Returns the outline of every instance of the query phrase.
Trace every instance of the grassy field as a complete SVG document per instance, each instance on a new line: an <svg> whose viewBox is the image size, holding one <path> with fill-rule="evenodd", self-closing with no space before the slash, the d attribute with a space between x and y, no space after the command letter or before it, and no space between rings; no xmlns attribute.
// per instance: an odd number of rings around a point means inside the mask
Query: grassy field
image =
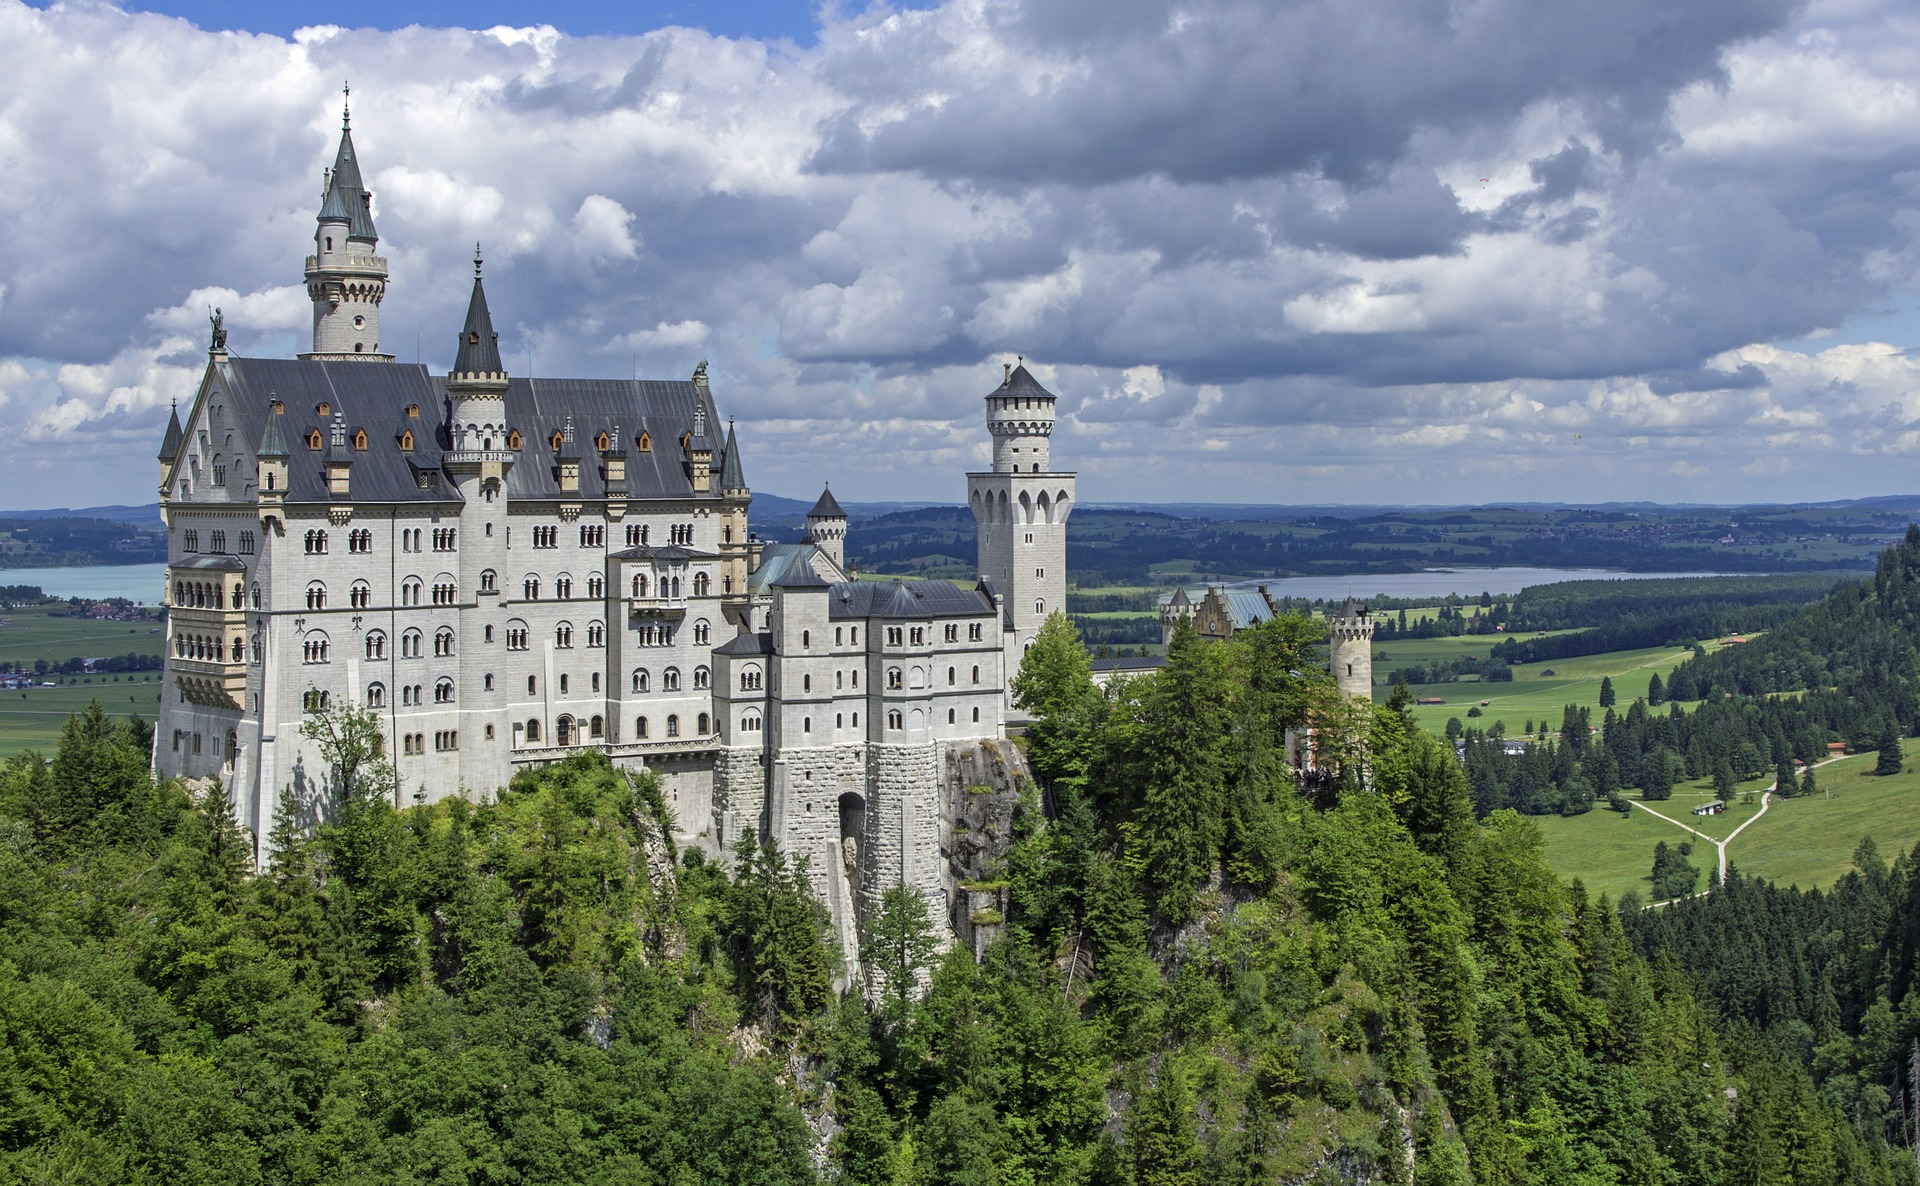
<svg viewBox="0 0 1920 1186"><path fill-rule="evenodd" d="M1548 727L1557 729L1565 704L1576 704L1592 708L1596 726L1604 714L1598 703L1602 677L1612 679L1620 712L1635 698L1646 695L1652 675L1664 676L1690 653L1684 648L1670 647L1610 652L1514 667L1514 681L1490 683L1473 681L1412 687L1416 697L1439 697L1447 703L1416 708L1416 720L1427 729L1439 734L1450 716L1467 719L1467 709L1489 700L1475 726L1487 729L1496 720L1504 721L1509 736L1519 735L1528 719L1551 722ZM1403 662L1428 662L1468 655L1485 656L1488 640L1484 637L1469 639L1422 640L1376 647L1375 668L1383 673ZM1440 643L1455 647L1450 654L1437 649ZM1383 649L1391 657L1384 663L1377 657Z"/></svg>
<svg viewBox="0 0 1920 1186"><path fill-rule="evenodd" d="M49 755L69 714L80 710L92 699L98 697L109 714L117 717L138 714L151 724L157 718L160 701L159 672L120 676L121 682L114 684L112 676L66 677L59 688L35 688L28 692L0 691L0 760L26 749L38 749Z"/></svg>
<svg viewBox="0 0 1920 1186"><path fill-rule="evenodd" d="M0 659L30 664L37 659L59 662L74 656L102 656L132 653L160 655L164 644L160 622L117 622L52 616L47 606L0 611L0 619L8 623L0 626Z"/></svg>
<svg viewBox="0 0 1920 1186"><path fill-rule="evenodd" d="M1854 851L1863 837L1872 836L1885 859L1920 844L1920 767L1885 778L1872 775L1874 754L1852 756L1819 768L1815 779L1823 793L1812 799L1774 799L1766 813L1727 847L1730 865L1782 885L1826 888L1850 869ZM1584 816L1536 818L1546 840L1548 860L1563 878L1580 878L1594 895L1604 891L1616 899L1629 888L1647 894L1654 845L1693 840L1692 863L1702 871L1701 887L1718 861L1714 846L1636 808L1627 818L1600 807ZM1756 806L1741 803L1745 792L1768 785L1770 778L1743 783L1722 817L1695 818L1689 808L1713 796L1709 783L1676 786L1673 800L1648 806L1711 836L1725 837L1758 811Z"/></svg>

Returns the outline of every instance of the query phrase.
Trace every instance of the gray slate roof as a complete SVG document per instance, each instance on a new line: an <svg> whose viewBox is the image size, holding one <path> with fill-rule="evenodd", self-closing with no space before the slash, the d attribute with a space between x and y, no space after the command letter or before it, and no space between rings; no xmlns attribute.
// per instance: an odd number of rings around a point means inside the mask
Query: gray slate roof
<svg viewBox="0 0 1920 1186"><path fill-rule="evenodd" d="M1233 628L1237 630L1271 619L1275 614L1263 595L1256 590L1226 589L1223 594Z"/></svg>
<svg viewBox="0 0 1920 1186"><path fill-rule="evenodd" d="M801 568L817 574L813 559L817 551L815 545L803 543L771 543L763 546L757 567L747 579L748 593L764 595L777 585L785 584L788 573Z"/></svg>
<svg viewBox="0 0 1920 1186"><path fill-rule="evenodd" d="M270 407L262 416L266 423L256 455L259 459L286 459L290 457L290 452L280 423L285 419L284 414L274 414Z"/></svg>
<svg viewBox="0 0 1920 1186"><path fill-rule="evenodd" d="M344 123L334 166L329 176L329 186L317 222L340 217L343 213L350 224L349 235L351 239L376 242L378 238L370 212L370 197L365 191L349 129Z"/></svg>
<svg viewBox="0 0 1920 1186"><path fill-rule="evenodd" d="M847 515L831 494L830 488L824 488L821 496L807 514L808 519L846 519Z"/></svg>
<svg viewBox="0 0 1920 1186"><path fill-rule="evenodd" d="M227 392L239 440L264 441L269 400L276 394L285 404L283 431L290 450L287 497L290 502L329 502L323 464L333 416L323 423L314 409L324 401L350 425L366 427L371 445L365 453L354 452L350 493L355 502L457 502L459 495L440 475L447 380L417 364L281 359L224 358L213 362L213 381ZM551 437L571 413L577 431L593 436L620 426L628 444L627 496L640 499L696 497L678 442L691 429L696 406L704 405L712 420L711 397L697 391L689 380L510 379L506 395L507 423L522 434L523 447L507 475L507 495L514 500L592 499L606 496L602 467L582 464L578 495L561 493ZM411 455L400 450L397 437L408 426L414 430L415 447ZM321 431L323 452L309 452L306 436L315 427ZM644 431L652 447L642 452L633 444ZM406 417L409 405L419 406L419 420Z"/></svg>
<svg viewBox="0 0 1920 1186"><path fill-rule="evenodd" d="M751 633L743 632L728 642L716 648L714 653L732 656L747 656L770 655L774 652L773 640L770 633Z"/></svg>
<svg viewBox="0 0 1920 1186"><path fill-rule="evenodd" d="M985 616L994 613L993 601L979 588L962 586L950 581L931 580L912 582L843 582L832 585L829 597L829 615L831 619L892 618L905 619Z"/></svg>
<svg viewBox="0 0 1920 1186"><path fill-rule="evenodd" d="M746 489L739 447L732 420L729 420L727 436L723 446L724 454L720 468L721 472L721 486L722 490Z"/></svg>
<svg viewBox="0 0 1920 1186"><path fill-rule="evenodd" d="M993 392L993 396L1022 396L1054 399L1054 395L1042 386L1027 369L1023 364L1014 368L1004 381L1000 388Z"/></svg>
<svg viewBox="0 0 1920 1186"><path fill-rule="evenodd" d="M184 436L176 405L170 413L170 419L157 460L170 463L177 458Z"/></svg>

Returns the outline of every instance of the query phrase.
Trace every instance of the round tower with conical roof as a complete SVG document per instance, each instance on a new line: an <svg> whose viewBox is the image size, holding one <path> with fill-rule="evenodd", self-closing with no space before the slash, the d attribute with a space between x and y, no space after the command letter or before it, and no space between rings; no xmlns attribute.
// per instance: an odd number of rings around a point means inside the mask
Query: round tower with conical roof
<svg viewBox="0 0 1920 1186"><path fill-rule="evenodd" d="M1006 666L1009 682L1049 613L1066 610L1066 524L1076 497L1076 474L1051 468L1050 438L1055 422L1056 397L1039 383L1022 362L1005 367L1002 384L986 397L987 426L992 440L993 470L968 474L968 504L976 519L979 571L1001 599L1007 633Z"/></svg>
<svg viewBox="0 0 1920 1186"><path fill-rule="evenodd" d="M371 210L372 194L365 189L351 137L350 114L343 104L343 127L334 165L326 174L315 235L315 253L306 258L305 279L313 309L312 349L298 357L306 359L392 362L393 355L380 350L379 312L388 280L387 260L375 253L378 241Z"/></svg>
<svg viewBox="0 0 1920 1186"><path fill-rule="evenodd" d="M839 571L846 572L845 549L848 518L827 487L807 515L806 540L828 556Z"/></svg>

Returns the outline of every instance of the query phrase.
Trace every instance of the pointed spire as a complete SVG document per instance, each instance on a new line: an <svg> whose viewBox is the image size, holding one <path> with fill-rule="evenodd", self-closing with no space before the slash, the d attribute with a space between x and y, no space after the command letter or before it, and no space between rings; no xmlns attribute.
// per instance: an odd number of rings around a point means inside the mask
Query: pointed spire
<svg viewBox="0 0 1920 1186"><path fill-rule="evenodd" d="M493 329L482 281L482 258L479 246L476 242L474 286L453 369L455 375L468 374L493 375L505 374L498 348L498 336Z"/></svg>
<svg viewBox="0 0 1920 1186"><path fill-rule="evenodd" d="M341 137L334 165L328 176L326 191L317 221L343 221L349 224L350 239L378 242L370 210L371 195L366 191L358 165L350 128L350 107L343 101L343 117Z"/></svg>
<svg viewBox="0 0 1920 1186"><path fill-rule="evenodd" d="M269 396L269 408L266 418L266 424L256 456L260 459L286 459L290 456L281 425L282 415L280 402L270 391Z"/></svg>
<svg viewBox="0 0 1920 1186"><path fill-rule="evenodd" d="M177 413L177 399L173 404L169 422L158 457L160 461L170 463L177 458L184 439L183 429Z"/></svg>
<svg viewBox="0 0 1920 1186"><path fill-rule="evenodd" d="M724 451L721 469L721 487L722 491L742 490L746 489L739 449L733 421L729 419L728 433L723 447Z"/></svg>

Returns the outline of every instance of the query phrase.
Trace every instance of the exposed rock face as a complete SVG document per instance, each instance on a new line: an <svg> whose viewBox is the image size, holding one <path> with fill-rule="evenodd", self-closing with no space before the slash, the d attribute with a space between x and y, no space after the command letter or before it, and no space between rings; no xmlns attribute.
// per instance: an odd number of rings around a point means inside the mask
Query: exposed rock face
<svg viewBox="0 0 1920 1186"><path fill-rule="evenodd" d="M1002 932L1007 902L1001 862L1014 841L1016 827L1039 809L1029 794L1035 785L1023 755L1011 741L985 741L947 746L939 781L942 810L941 838L950 905L949 923L955 940L968 946L977 957Z"/></svg>

